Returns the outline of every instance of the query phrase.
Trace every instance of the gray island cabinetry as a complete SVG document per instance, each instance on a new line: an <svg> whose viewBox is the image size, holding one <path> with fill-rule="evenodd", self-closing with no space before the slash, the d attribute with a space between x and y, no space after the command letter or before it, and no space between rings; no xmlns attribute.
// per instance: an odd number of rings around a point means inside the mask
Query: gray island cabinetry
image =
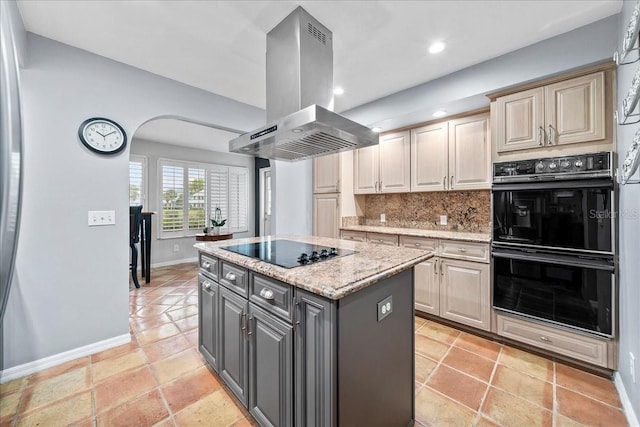
<svg viewBox="0 0 640 427"><path fill-rule="evenodd" d="M257 259L232 253L222 248L235 244L271 242L278 238L256 238L210 243L198 243L200 272L199 277L199 349L203 356L240 402L261 426L413 426L414 404L413 265L431 257L430 252L405 248L388 248L324 238L296 236L287 239L347 249L350 254L293 268L285 268Z"/></svg>

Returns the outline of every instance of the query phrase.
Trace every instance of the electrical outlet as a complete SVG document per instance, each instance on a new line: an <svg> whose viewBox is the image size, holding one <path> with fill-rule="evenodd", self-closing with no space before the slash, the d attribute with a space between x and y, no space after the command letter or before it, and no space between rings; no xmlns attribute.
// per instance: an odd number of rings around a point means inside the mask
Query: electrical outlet
<svg viewBox="0 0 640 427"><path fill-rule="evenodd" d="M440 215L440 225L447 225L447 216L445 215Z"/></svg>
<svg viewBox="0 0 640 427"><path fill-rule="evenodd" d="M88 211L88 226L93 226L114 225L115 223L115 211L111 210L112 211Z"/></svg>
<svg viewBox="0 0 640 427"><path fill-rule="evenodd" d="M381 321L392 313L393 305L392 294L381 301L377 303L377 319L379 323Z"/></svg>
<svg viewBox="0 0 640 427"><path fill-rule="evenodd" d="M382 213L380 216L380 222L384 223L385 221L386 223L386 214Z"/></svg>
<svg viewBox="0 0 640 427"><path fill-rule="evenodd" d="M634 383L636 383L635 364L635 358L633 353L631 352L629 353L630 367L630 372L633 384Z"/></svg>
<svg viewBox="0 0 640 427"><path fill-rule="evenodd" d="M173 246L173 250L174 254L175 252L179 252L180 248L178 244L174 244Z"/></svg>

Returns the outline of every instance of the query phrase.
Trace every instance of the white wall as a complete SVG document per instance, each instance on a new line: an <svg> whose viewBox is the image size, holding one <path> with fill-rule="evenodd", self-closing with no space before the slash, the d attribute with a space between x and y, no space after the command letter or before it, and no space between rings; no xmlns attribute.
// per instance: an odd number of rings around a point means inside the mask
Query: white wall
<svg viewBox="0 0 640 427"><path fill-rule="evenodd" d="M85 149L77 137L78 125L91 116L109 117L122 125L130 137L142 123L155 117L173 116L241 131L255 128L265 123L263 111L111 60L28 33L27 42L27 67L21 70L24 138L24 186L21 229L14 280L4 321L4 369L10 368L128 333L128 150L111 157L99 156ZM116 210L116 226L87 227L88 210Z"/></svg>
<svg viewBox="0 0 640 427"><path fill-rule="evenodd" d="M249 229L244 233L234 233L234 238L250 237L254 236L254 198L250 195L254 195L254 157L243 155L210 151L175 145L166 144L140 139L134 137L130 153L145 156L147 160L147 202L144 209L157 212L161 212L161 200L159 196L158 181L158 160L162 158L202 163L209 163L222 165L246 167L249 171L249 215L248 219ZM151 264L165 264L181 260L192 259L198 255L193 245L195 241L194 237L158 239L159 223L159 216L154 214L152 221L152 231L153 235L151 257ZM172 247L179 244L179 251L174 253Z"/></svg>
<svg viewBox="0 0 640 427"><path fill-rule="evenodd" d="M619 361L618 366L619 374L636 416L640 418L640 312L638 305L640 298L640 184L629 184L619 186L620 205L619 210L619 310L620 330ZM618 126L617 135L618 166L620 167L636 132L640 131L640 124ZM618 67L617 84L618 109L621 110L621 100L625 98L627 91L630 86L634 75L640 66L640 63ZM618 46L622 46L622 39L636 1L625 1L618 22ZM635 355L635 362L636 382L633 383L630 372L630 351ZM640 172L636 172L632 179L636 180L640 179ZM630 53L629 58L637 57L637 53Z"/></svg>

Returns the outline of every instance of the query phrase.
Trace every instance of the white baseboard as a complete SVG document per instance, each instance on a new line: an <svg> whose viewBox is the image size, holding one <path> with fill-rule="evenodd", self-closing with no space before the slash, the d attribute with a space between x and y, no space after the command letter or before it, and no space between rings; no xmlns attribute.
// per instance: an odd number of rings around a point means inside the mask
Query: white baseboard
<svg viewBox="0 0 640 427"><path fill-rule="evenodd" d="M129 333L111 338L54 355L13 367L0 371L0 384L44 370L67 362L82 357L93 354L121 345L131 342L131 335Z"/></svg>
<svg viewBox="0 0 640 427"><path fill-rule="evenodd" d="M628 422L630 427L640 427L637 415L635 413L630 400L620 376L619 372L614 372L614 382L616 389L618 393Z"/></svg>

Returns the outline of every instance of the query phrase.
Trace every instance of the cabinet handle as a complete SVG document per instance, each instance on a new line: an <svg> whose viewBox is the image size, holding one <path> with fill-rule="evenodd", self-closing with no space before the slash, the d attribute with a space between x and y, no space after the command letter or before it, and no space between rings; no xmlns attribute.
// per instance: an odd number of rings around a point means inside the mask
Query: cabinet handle
<svg viewBox="0 0 640 427"><path fill-rule="evenodd" d="M440 265L440 274L443 275L444 275L443 269L442 266L443 262L441 260Z"/></svg>
<svg viewBox="0 0 640 427"><path fill-rule="evenodd" d="M209 262L205 261L204 261L202 263L202 268L207 269L208 269L212 266L211 265Z"/></svg>
<svg viewBox="0 0 640 427"><path fill-rule="evenodd" d="M538 133L538 138L539 146L543 146L544 144L544 128L541 126L539 126Z"/></svg>
<svg viewBox="0 0 640 427"><path fill-rule="evenodd" d="M453 185L454 176L452 175L450 178L450 183L449 188L452 189L454 188Z"/></svg>
<svg viewBox="0 0 640 427"><path fill-rule="evenodd" d="M375 184L375 191L377 194L378 190L378 181L376 181Z"/></svg>
<svg viewBox="0 0 640 427"><path fill-rule="evenodd" d="M467 251L467 249L463 248L459 248L459 252L462 252L463 253Z"/></svg>
<svg viewBox="0 0 640 427"><path fill-rule="evenodd" d="M554 139L555 131L550 123L548 126L549 131L549 135L548 140L549 145L553 145L554 143Z"/></svg>
<svg viewBox="0 0 640 427"><path fill-rule="evenodd" d="M540 340L547 342L551 342L551 339L546 336L540 336Z"/></svg>
<svg viewBox="0 0 640 427"><path fill-rule="evenodd" d="M242 331L246 331L246 313L243 312L241 315L241 329Z"/></svg>
<svg viewBox="0 0 640 427"><path fill-rule="evenodd" d="M443 179L442 184L443 182L443 189L446 189L446 176L444 176Z"/></svg>
<svg viewBox="0 0 640 427"><path fill-rule="evenodd" d="M260 296L266 300L274 300L274 295L273 291L265 288L264 288L260 290Z"/></svg>
<svg viewBox="0 0 640 427"><path fill-rule="evenodd" d="M236 275L233 273L232 272L228 272L227 274L226 272L225 279L227 279L229 281L234 282L236 279Z"/></svg>
<svg viewBox="0 0 640 427"><path fill-rule="evenodd" d="M300 306L300 302L296 300L293 314L294 318L294 320L293 327L295 331L299 326L300 324L300 312L299 314Z"/></svg>
<svg viewBox="0 0 640 427"><path fill-rule="evenodd" d="M440 274L438 272L438 259L435 260L435 264L434 271L436 275Z"/></svg>
<svg viewBox="0 0 640 427"><path fill-rule="evenodd" d="M381 180L379 183L379 191L382 192L383 183Z"/></svg>
<svg viewBox="0 0 640 427"><path fill-rule="evenodd" d="M211 283L209 281L205 281L204 283L203 281L203 288L206 290L211 290Z"/></svg>
<svg viewBox="0 0 640 427"><path fill-rule="evenodd" d="M416 247L420 247L421 245L421 243L416 243L414 244Z"/></svg>
<svg viewBox="0 0 640 427"><path fill-rule="evenodd" d="M247 336L249 336L253 334L253 332L251 330L251 326L253 318L254 317L248 317L247 326Z"/></svg>

